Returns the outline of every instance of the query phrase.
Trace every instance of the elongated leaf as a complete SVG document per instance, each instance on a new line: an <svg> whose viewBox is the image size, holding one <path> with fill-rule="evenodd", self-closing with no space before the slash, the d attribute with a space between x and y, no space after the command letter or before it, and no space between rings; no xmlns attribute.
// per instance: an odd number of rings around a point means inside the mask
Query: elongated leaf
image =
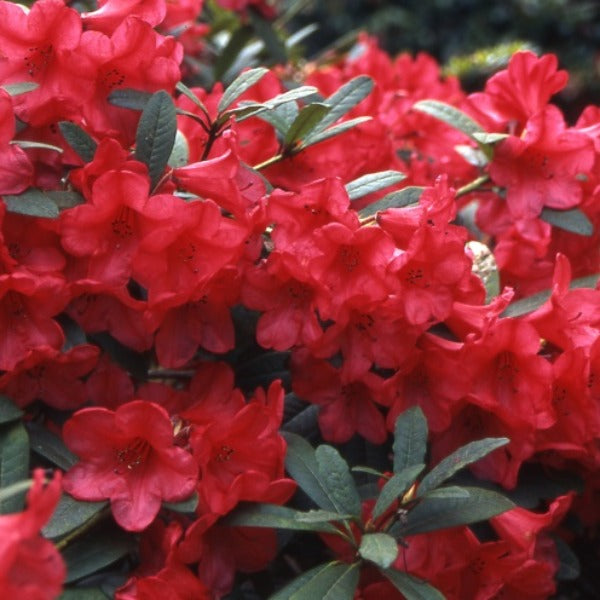
<svg viewBox="0 0 600 600"><path fill-rule="evenodd" d="M359 214L363 218L391 208L402 208L410 205L417 204L424 188L411 186L402 190L391 192L379 200L370 204L360 211Z"/></svg>
<svg viewBox="0 0 600 600"><path fill-rule="evenodd" d="M180 81L176 85L176 89L185 96L192 101L195 105L201 109L204 114L208 117L209 113L207 108L201 100L197 96L193 91Z"/></svg>
<svg viewBox="0 0 600 600"><path fill-rule="evenodd" d="M269 70L263 67L248 70L239 75L226 89L218 105L218 110L219 114L224 112L226 110L243 94L260 80Z"/></svg>
<svg viewBox="0 0 600 600"><path fill-rule="evenodd" d="M445 486L434 489L427 493L427 497L444 498L468 498L470 495L468 491L464 487L456 486Z"/></svg>
<svg viewBox="0 0 600 600"><path fill-rule="evenodd" d="M58 146L42 142L31 140L13 140L9 143L24 149L38 149L49 150L54 151L59 153L63 153L63 149Z"/></svg>
<svg viewBox="0 0 600 600"><path fill-rule="evenodd" d="M384 569L390 567L396 559L398 555L398 544L396 540L389 535L382 533L370 533L362 536L360 545L358 550L361 557L374 563Z"/></svg>
<svg viewBox="0 0 600 600"><path fill-rule="evenodd" d="M393 468L395 473L399 473L408 467L424 463L427 447L428 428L426 419L420 407L416 406L403 412L397 419L395 425L393 451L394 455Z"/></svg>
<svg viewBox="0 0 600 600"><path fill-rule="evenodd" d="M328 491L322 481L314 450L310 444L302 437L293 433L283 432L282 434L287 443L287 452L285 462L285 466L288 473L296 482L301 489L322 509L334 512L338 512L335 505L329 496Z"/></svg>
<svg viewBox="0 0 600 600"><path fill-rule="evenodd" d="M97 148L97 144L89 134L77 125L68 121L62 121L58 123L61 133L67 142L82 160L87 163L92 161L94 157Z"/></svg>
<svg viewBox="0 0 600 600"><path fill-rule="evenodd" d="M0 394L0 424L12 422L20 419L23 414L23 411L17 407L9 397L2 394Z"/></svg>
<svg viewBox="0 0 600 600"><path fill-rule="evenodd" d="M134 110L142 111L152 96L152 94L148 92L127 88L121 88L113 91L109 94L108 99L109 103L119 107Z"/></svg>
<svg viewBox="0 0 600 600"><path fill-rule="evenodd" d="M326 99L326 103L331 106L331 110L318 125L317 131L321 131L332 125L356 106L371 93L374 84L372 79L366 75L359 75L346 83L330 96Z"/></svg>
<svg viewBox="0 0 600 600"><path fill-rule="evenodd" d="M509 499L499 493L484 489L463 487L468 493L468 497L453 495L448 496L443 493L437 498L434 493L423 498L407 515L406 524L396 524L388 532L393 535L407 536L461 525L465 525L485 520L511 509L515 506Z"/></svg>
<svg viewBox="0 0 600 600"><path fill-rule="evenodd" d="M176 111L171 96L166 92L162 90L152 95L145 107L140 118L136 134L136 148L135 153L136 159L147 164L152 187L156 185L168 163L169 158L173 149L177 131Z"/></svg>
<svg viewBox="0 0 600 600"><path fill-rule="evenodd" d="M297 118L299 111L296 101L291 101L276 106L273 108L261 113L259 118L273 125L278 132L283 135L287 132L293 122Z"/></svg>
<svg viewBox="0 0 600 600"><path fill-rule="evenodd" d="M272 61L278 64L283 64L287 62L287 52L285 43L279 36L271 23L269 22L256 11L251 9L249 11L250 21L257 36L262 40L267 51Z"/></svg>
<svg viewBox="0 0 600 600"><path fill-rule="evenodd" d="M359 563L345 564L334 562L311 570L269 598L271 600L351 600L358 584L359 574Z"/></svg>
<svg viewBox="0 0 600 600"><path fill-rule="evenodd" d="M55 190L45 191L45 195L55 203L59 210L67 209L85 203L85 198L79 193L71 191Z"/></svg>
<svg viewBox="0 0 600 600"><path fill-rule="evenodd" d="M337 529L331 524L329 518L318 520L303 521L301 517L307 514L287 507L269 504L252 504L238 508L225 518L221 523L228 526L239 526L273 528L306 531L318 531L330 533L336 533Z"/></svg>
<svg viewBox="0 0 600 600"><path fill-rule="evenodd" d="M491 145L503 140L509 137L509 134L499 133L475 132L472 136L478 143L486 145Z"/></svg>
<svg viewBox="0 0 600 600"><path fill-rule="evenodd" d="M589 219L582 211L576 208L568 210L556 210L548 208L544 208L540 216L541 219L560 229L588 237L593 235L594 229L592 222Z"/></svg>
<svg viewBox="0 0 600 600"><path fill-rule="evenodd" d="M398 183L407 177L406 175L397 171L390 170L368 174L360 177L348 183L345 187L350 200L355 200L372 193Z"/></svg>
<svg viewBox="0 0 600 600"><path fill-rule="evenodd" d="M474 441L459 448L441 461L425 476L421 482L417 491L417 497L421 497L429 491L434 489L464 467L475 462L495 450L509 443L509 438L485 438L485 439Z"/></svg>
<svg viewBox="0 0 600 600"><path fill-rule="evenodd" d="M437 100L423 100L413 104L413 109L430 115L458 130L477 141L474 137L474 133L486 133L484 129L475 121L463 112L453 106Z"/></svg>
<svg viewBox="0 0 600 600"><path fill-rule="evenodd" d="M578 579L581 573L581 568L579 560L577 556L565 541L561 538L557 536L553 536L559 560L559 568L555 576L558 581L565 581Z"/></svg>
<svg viewBox="0 0 600 600"><path fill-rule="evenodd" d="M108 600L109 597L99 588L84 587L75 587L70 589L66 588L58 598L58 600Z"/></svg>
<svg viewBox="0 0 600 600"><path fill-rule="evenodd" d="M68 470L72 466L78 461L77 457L68 450L61 438L56 435L41 425L36 423L29 423L27 428L29 432L31 448L35 453L43 457L64 470Z"/></svg>
<svg viewBox="0 0 600 600"><path fill-rule="evenodd" d="M303 141L301 148L303 149L321 142L341 134L365 122L372 120L372 116L364 116L362 117L358 117L335 125L317 133L314 132Z"/></svg>
<svg viewBox="0 0 600 600"><path fill-rule="evenodd" d="M109 502L87 502L77 500L67 494L63 494L50 520L42 530L43 535L50 539L56 539L66 534L87 522L105 508Z"/></svg>
<svg viewBox="0 0 600 600"><path fill-rule="evenodd" d="M284 136L283 145L289 147L309 134L327 113L331 109L328 105L321 103L313 103L303 108L290 126Z"/></svg>
<svg viewBox="0 0 600 600"><path fill-rule="evenodd" d="M175 168L181 167L187 165L189 160L189 146L186 136L179 130L177 130L173 148L167 162L168 166Z"/></svg>
<svg viewBox="0 0 600 600"><path fill-rule="evenodd" d="M62 554L67 566L67 575L65 583L70 583L100 570L134 551L137 545L134 536L119 529L111 528L97 531L92 535L80 537L66 547Z"/></svg>
<svg viewBox="0 0 600 600"><path fill-rule="evenodd" d="M404 572L392 569L386 569L381 571L385 576L404 596L406 600L445 600L444 595L438 590L426 582L414 576Z"/></svg>
<svg viewBox="0 0 600 600"><path fill-rule="evenodd" d="M383 514L398 497L404 494L415 481L418 476L425 468L425 463L406 467L389 479L383 487L373 510L373 518L376 519Z"/></svg>
<svg viewBox="0 0 600 600"><path fill-rule="evenodd" d="M3 196L7 211L24 215L45 218L56 218L59 214L58 208L51 198L38 189L31 188L18 195L7 195Z"/></svg>
<svg viewBox="0 0 600 600"><path fill-rule="evenodd" d="M297 512L295 516L295 520L305 523L328 522L346 520L352 519L352 515L335 513L335 512L326 511L319 509L317 510L313 509L306 512Z"/></svg>
<svg viewBox="0 0 600 600"><path fill-rule="evenodd" d="M26 430L21 422L7 423L0 427L0 488L4 488L28 478L29 472L29 440ZM0 502L0 513L5 514L22 510L24 501L25 491L21 494L14 494Z"/></svg>
<svg viewBox="0 0 600 600"><path fill-rule="evenodd" d="M184 513L194 513L197 507L199 500L199 495L195 491L191 497L185 500L178 502L171 503L167 502L163 502L162 507L175 512Z"/></svg>
<svg viewBox="0 0 600 600"><path fill-rule="evenodd" d="M320 478L335 509L339 513L348 514L359 516L361 512L361 501L348 465L336 449L331 446L325 445L320 445L315 451L315 456L318 468Z"/></svg>
<svg viewBox="0 0 600 600"><path fill-rule="evenodd" d="M214 66L214 79L218 81L222 79L227 74L238 59L241 53L245 48L253 37L253 29L249 26L243 26L237 28L231 35L225 47L220 51ZM219 108L219 112L225 109Z"/></svg>
<svg viewBox="0 0 600 600"><path fill-rule="evenodd" d="M22 83L5 84L1 86L9 95L14 96L29 92L34 90L38 88L40 84L33 82L20 82Z"/></svg>

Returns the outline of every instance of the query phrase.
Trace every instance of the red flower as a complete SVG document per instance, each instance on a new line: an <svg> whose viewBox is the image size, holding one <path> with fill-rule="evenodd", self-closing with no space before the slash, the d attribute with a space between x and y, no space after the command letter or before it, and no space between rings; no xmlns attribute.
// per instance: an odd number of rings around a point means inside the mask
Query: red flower
<svg viewBox="0 0 600 600"><path fill-rule="evenodd" d="M110 35L120 24L124 20L130 16L135 16L152 26L158 25L163 19L166 13L165 0L98 0L98 9L92 12L82 13L82 20L86 28L101 31Z"/></svg>
<svg viewBox="0 0 600 600"><path fill-rule="evenodd" d="M158 513L162 501L181 501L191 494L197 482L197 465L189 453L173 444L173 428L167 412L156 404L140 400L136 400L118 407L115 412L104 408L86 408L77 412L64 425L63 438L68 447L82 459L74 466L64 476L64 489L76 498L82 500L98 501L109 498L115 520L126 530L139 531L148 526Z"/></svg>
<svg viewBox="0 0 600 600"><path fill-rule="evenodd" d="M12 599L20 598L28 600L52 600L60 594L66 574L66 569L61 556L52 543L40 536L40 529L50 518L60 498L61 492L61 472L55 472L53 479L48 485L44 487L44 470L36 469L33 473L34 483L27 495L27 507L24 512L0 516L0 588L3 598Z"/></svg>

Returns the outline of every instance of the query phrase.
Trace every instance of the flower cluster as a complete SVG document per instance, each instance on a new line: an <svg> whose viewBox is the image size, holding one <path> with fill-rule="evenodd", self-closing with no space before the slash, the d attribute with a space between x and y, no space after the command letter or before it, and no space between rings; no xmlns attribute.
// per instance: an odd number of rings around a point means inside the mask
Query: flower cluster
<svg viewBox="0 0 600 600"><path fill-rule="evenodd" d="M52 546L37 535L63 490L76 501L108 501L119 528L142 533L138 566L116 593L116 598L221 598L231 590L236 573L262 570L278 551L275 531L226 527L218 521L242 502L287 503L296 485L284 472L286 443L281 433L286 397L317 405L320 436L339 445L358 435L374 445L386 445L399 413L420 406L430 426L431 458L435 463L472 439L505 436L511 441L471 467L474 475L513 490L525 462L575 472L587 483L582 499L562 494L540 514L518 508L493 519L494 541L480 541L467 526L411 538L396 567L431 581L450 598L546 598L554 592L558 558L550 534L573 503L584 523L598 523L592 495L600 488L600 290L570 288L571 279L596 273L600 262L600 108L588 107L571 127L551 100L568 82L555 57L520 52L477 93L469 95L427 55L390 57L365 35L351 54L325 66L311 65L293 76L332 104L338 91L368 80L372 88L348 109L304 131L296 118L312 106L300 95L280 103L289 72L279 67L263 72L236 95L218 82L209 90L179 84L205 54L200 0L103 1L95 11L81 14L60 0L37 0L28 12L13 2L0 1L0 328L0 390L31 418L56 433L78 461L44 490L37 471L26 512L0 518L7 532L0 553L2 592L22 584L25 567L37 598L53 598L60 590L64 569ZM157 148L161 131L140 135L150 101L166 97L177 129L176 149L162 163ZM491 250L502 287L490 293L469 243L477 239ZM255 357L284 357L285 367L266 380L248 378ZM377 573L365 573L360 598L399 597ZM387 197L381 185L360 194L353 183L375 172L399 172ZM547 301L509 317L512 301L551 287ZM273 17L272 2L222 2L223 7ZM168 506L191 498L197 501L185 515ZM445 107L447 118L436 118L430 107ZM564 226L570 217L589 229ZM339 134L310 139L337 126Z"/></svg>

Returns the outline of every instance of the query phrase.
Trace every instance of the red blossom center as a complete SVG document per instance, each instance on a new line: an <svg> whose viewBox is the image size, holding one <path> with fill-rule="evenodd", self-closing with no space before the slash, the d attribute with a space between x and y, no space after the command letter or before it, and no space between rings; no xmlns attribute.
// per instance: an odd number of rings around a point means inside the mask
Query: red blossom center
<svg viewBox="0 0 600 600"><path fill-rule="evenodd" d="M106 69L100 72L99 77L99 83L101 87L108 91L123 85L125 81L125 75L120 71L116 68L112 67L114 68Z"/></svg>
<svg viewBox="0 0 600 600"><path fill-rule="evenodd" d="M528 169L537 171L546 179L552 179L555 175L549 165L549 158L541 151L535 148L528 148L524 153L522 158L524 166Z"/></svg>
<svg viewBox="0 0 600 600"><path fill-rule="evenodd" d="M118 238L125 240L133 236L134 230L134 218L133 211L127 206L121 208L116 216L111 222L112 233Z"/></svg>
<svg viewBox="0 0 600 600"><path fill-rule="evenodd" d="M30 47L27 53L23 59L28 73L32 78L41 72L46 69L52 57L53 51L53 46L49 43L48 45L42 46Z"/></svg>
<svg viewBox="0 0 600 600"><path fill-rule="evenodd" d="M346 271L351 272L359 265L360 261L360 251L356 247L348 245L341 245L338 251L338 259L342 266Z"/></svg>
<svg viewBox="0 0 600 600"><path fill-rule="evenodd" d="M129 471L133 471L142 465L147 459L151 449L150 444L144 439L136 437L126 446L115 450L115 456L117 465L114 469L115 474L121 475Z"/></svg>
<svg viewBox="0 0 600 600"><path fill-rule="evenodd" d="M214 459L219 462L228 462L232 459L232 455L235 453L234 449L227 445L221 445Z"/></svg>

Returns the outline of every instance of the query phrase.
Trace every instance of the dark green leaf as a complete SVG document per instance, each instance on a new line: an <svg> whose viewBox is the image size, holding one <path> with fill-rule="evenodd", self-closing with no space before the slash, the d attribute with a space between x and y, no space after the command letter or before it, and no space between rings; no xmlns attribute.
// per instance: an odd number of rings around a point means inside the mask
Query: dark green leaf
<svg viewBox="0 0 600 600"><path fill-rule="evenodd" d="M62 554L67 566L67 575L65 583L70 583L99 571L135 550L136 544L135 537L119 529L110 528L97 531L92 535L82 536L66 547Z"/></svg>
<svg viewBox="0 0 600 600"><path fill-rule="evenodd" d="M62 121L57 124L61 132L66 141L82 160L87 163L92 161L94 157L97 148L97 144L93 138L85 131L77 125L68 121Z"/></svg>
<svg viewBox="0 0 600 600"><path fill-rule="evenodd" d="M429 491L434 489L451 477L458 471L464 467L479 460L495 450L509 443L508 438L485 438L485 439L474 441L459 448L441 461L425 476L421 482L417 491L417 497L423 496Z"/></svg>
<svg viewBox="0 0 600 600"><path fill-rule="evenodd" d="M261 67L248 70L240 74L226 89L218 105L218 112L220 114L227 110L237 99L260 80L268 71L268 69Z"/></svg>
<svg viewBox="0 0 600 600"><path fill-rule="evenodd" d="M350 200L355 200L372 193L398 183L407 177L406 175L397 171L390 170L368 174L360 177L348 183L345 187Z"/></svg>
<svg viewBox="0 0 600 600"><path fill-rule="evenodd" d="M135 155L136 159L147 164L152 187L156 186L167 164L173 148L177 131L177 121L175 107L171 97L166 91L162 90L152 95L145 107L140 118L136 134L136 146Z"/></svg>
<svg viewBox="0 0 600 600"><path fill-rule="evenodd" d="M559 568L555 576L558 581L565 581L578 579L581 573L581 566L578 558L566 542L561 538L557 536L553 536L559 560Z"/></svg>
<svg viewBox="0 0 600 600"><path fill-rule="evenodd" d="M327 494L334 506L336 512L360 516L361 510L361 501L353 478L349 469L348 465L337 450L331 446L325 445L321 445L315 449L315 457L318 467L319 476L326 490Z"/></svg>
<svg viewBox="0 0 600 600"><path fill-rule="evenodd" d="M85 198L79 193L71 191L54 190L45 192L45 195L49 197L57 206L59 210L63 210L77 206L86 202Z"/></svg>
<svg viewBox="0 0 600 600"><path fill-rule="evenodd" d="M309 443L302 437L293 433L283 432L282 434L287 443L287 452L285 462L286 470L304 492L321 508L329 511L338 512L335 505L329 496L327 489L321 479L321 476L315 455L315 451Z"/></svg>
<svg viewBox="0 0 600 600"><path fill-rule="evenodd" d="M5 84L1 86L10 96L14 96L29 92L34 90L38 88L40 84L33 82L20 82L22 83Z"/></svg>
<svg viewBox="0 0 600 600"><path fill-rule="evenodd" d="M283 92L264 102L263 105L270 109L286 104L288 104L292 102L318 93L318 89L313 86L299 86Z"/></svg>
<svg viewBox="0 0 600 600"><path fill-rule="evenodd" d="M249 26L243 26L236 29L232 34L226 45L221 51L214 65L214 80L221 80L238 59L241 52L248 43L253 38L253 29ZM219 107L219 113L228 107L223 108Z"/></svg>
<svg viewBox="0 0 600 600"><path fill-rule="evenodd" d="M58 146L41 142L30 140L13 140L9 143L25 149L42 149L55 151L60 153L64 152L62 148Z"/></svg>
<svg viewBox="0 0 600 600"><path fill-rule="evenodd" d="M334 562L326 565L317 567L309 571L269 598L270 600L352 600L358 583L359 575L359 563L345 564Z"/></svg>
<svg viewBox="0 0 600 600"><path fill-rule="evenodd" d="M402 208L410 205L417 204L424 188L411 186L398 191L391 192L379 200L370 204L360 211L359 215L364 218L391 208Z"/></svg>
<svg viewBox="0 0 600 600"><path fill-rule="evenodd" d="M319 407L316 405L311 405L284 423L283 428L285 431L297 434L303 437L310 437L312 433L318 430L318 424L317 426Z"/></svg>
<svg viewBox="0 0 600 600"><path fill-rule="evenodd" d="M301 110L284 135L283 144L286 148L292 146L303 138L315 128L315 127L327 113L331 109L328 105L321 103L313 103L305 107Z"/></svg>
<svg viewBox="0 0 600 600"><path fill-rule="evenodd" d="M87 522L109 504L106 502L87 502L77 500L64 492L50 520L42 530L43 535L50 539L56 539L66 534Z"/></svg>
<svg viewBox="0 0 600 600"><path fill-rule="evenodd" d="M393 450L394 456L393 465L393 469L395 473L401 472L408 467L424 463L427 447L428 428L426 419L420 407L416 406L403 412L397 419L395 424Z"/></svg>
<svg viewBox="0 0 600 600"><path fill-rule="evenodd" d="M287 507L269 504L250 504L236 509L221 522L223 525L253 527L286 529L304 531L318 531L330 533L334 533L338 531L330 522L329 518L313 521L303 521L301 517L307 514Z"/></svg>
<svg viewBox="0 0 600 600"><path fill-rule="evenodd" d="M382 489L373 510L373 518L376 519L383 514L398 497L404 494L415 481L418 476L425 468L425 463L406 467L399 472L394 474L392 478L388 480Z"/></svg>
<svg viewBox="0 0 600 600"><path fill-rule="evenodd" d="M263 42L268 53L274 62L278 64L286 63L288 58L285 43L279 36L271 23L267 21L259 14L254 10L251 9L249 12L251 24L256 34Z"/></svg>
<svg viewBox="0 0 600 600"><path fill-rule="evenodd" d="M325 511L320 509L315 510L313 509L306 512L300 512L296 513L295 518L298 521L304 523L314 523L342 521L351 519L353 515L345 514L341 514L329 511Z"/></svg>
<svg viewBox="0 0 600 600"><path fill-rule="evenodd" d="M62 594L58 598L58 600L107 600L108 596L99 588L90 588L76 587L78 588L65 589Z"/></svg>
<svg viewBox="0 0 600 600"><path fill-rule="evenodd" d="M401 571L391 569L381 570L385 576L404 596L406 600L445 600L444 595L428 583L409 574Z"/></svg>
<svg viewBox="0 0 600 600"><path fill-rule="evenodd" d="M442 491L437 498L434 490L422 499L413 509L408 512L406 524L396 524L388 532L393 535L407 536L461 525L465 525L488 519L511 509L515 506L512 502L502 495L492 491L478 488L465 488L469 495L466 497L455 494L448 495L446 491Z"/></svg>
<svg viewBox="0 0 600 600"><path fill-rule="evenodd" d="M9 397L2 394L0 394L0 424L2 424L18 420L23 415L23 411L17 407Z"/></svg>
<svg viewBox="0 0 600 600"><path fill-rule="evenodd" d="M51 198L38 189L31 188L18 195L7 195L3 196L7 211L24 215L45 218L55 218L59 216L59 212L58 208Z"/></svg>
<svg viewBox="0 0 600 600"><path fill-rule="evenodd" d="M127 88L122 88L115 90L109 94L108 99L109 103L119 107L133 110L142 111L152 96L152 94L148 92Z"/></svg>
<svg viewBox="0 0 600 600"><path fill-rule="evenodd" d="M28 424L31 448L36 453L66 471L78 461L77 457L68 450L61 438L56 435L40 424L32 422Z"/></svg>
<svg viewBox="0 0 600 600"><path fill-rule="evenodd" d="M259 116L259 118L273 125L278 132L282 135L288 130L293 122L297 118L299 111L296 101L288 101L290 102L283 103L263 112Z"/></svg>
<svg viewBox="0 0 600 600"><path fill-rule="evenodd" d="M29 478L29 440L26 430L21 422L6 423L0 427L0 489ZM4 514L21 511L23 507L25 492L19 494L15 494L3 500L0 504L0 513Z"/></svg>
<svg viewBox="0 0 600 600"><path fill-rule="evenodd" d="M556 210L548 208L544 208L540 216L541 219L560 229L588 237L593 235L594 229L592 222L589 219L581 210L576 208L568 210Z"/></svg>
<svg viewBox="0 0 600 600"><path fill-rule="evenodd" d="M378 470L368 467L360 466L356 466L351 468L351 472L363 473L371 475L375 477L379 478L384 476L384 473Z"/></svg>
<svg viewBox="0 0 600 600"><path fill-rule="evenodd" d="M450 105L440 101L434 100L423 100L413 104L413 109L428 114L441 121L460 131L473 139L475 133L486 133L480 125L470 117L458 109Z"/></svg>
<svg viewBox="0 0 600 600"><path fill-rule="evenodd" d="M193 91L180 81L176 85L176 89L185 96L192 101L195 105L201 109L204 114L208 116L209 114L208 110L204 104L196 95Z"/></svg>
<svg viewBox="0 0 600 600"><path fill-rule="evenodd" d="M358 550L361 557L366 560L373 562L380 567L385 569L391 566L398 556L398 545L396 540L392 537L384 533L367 533L362 536L360 545Z"/></svg>
<svg viewBox="0 0 600 600"><path fill-rule="evenodd" d="M190 513L190 514L195 512L199 501L199 497L196 491L191 497L185 500L178 502L171 503L169 502L163 502L162 507L169 510L180 513Z"/></svg>
<svg viewBox="0 0 600 600"><path fill-rule="evenodd" d="M323 131L317 133L313 133L303 141L301 148L303 149L321 142L341 134L365 122L372 120L372 116L363 116L339 123Z"/></svg>
<svg viewBox="0 0 600 600"><path fill-rule="evenodd" d="M168 166L175 168L184 166L188 164L189 156L189 147L187 139L183 133L179 130L177 130L173 148L167 162Z"/></svg>

